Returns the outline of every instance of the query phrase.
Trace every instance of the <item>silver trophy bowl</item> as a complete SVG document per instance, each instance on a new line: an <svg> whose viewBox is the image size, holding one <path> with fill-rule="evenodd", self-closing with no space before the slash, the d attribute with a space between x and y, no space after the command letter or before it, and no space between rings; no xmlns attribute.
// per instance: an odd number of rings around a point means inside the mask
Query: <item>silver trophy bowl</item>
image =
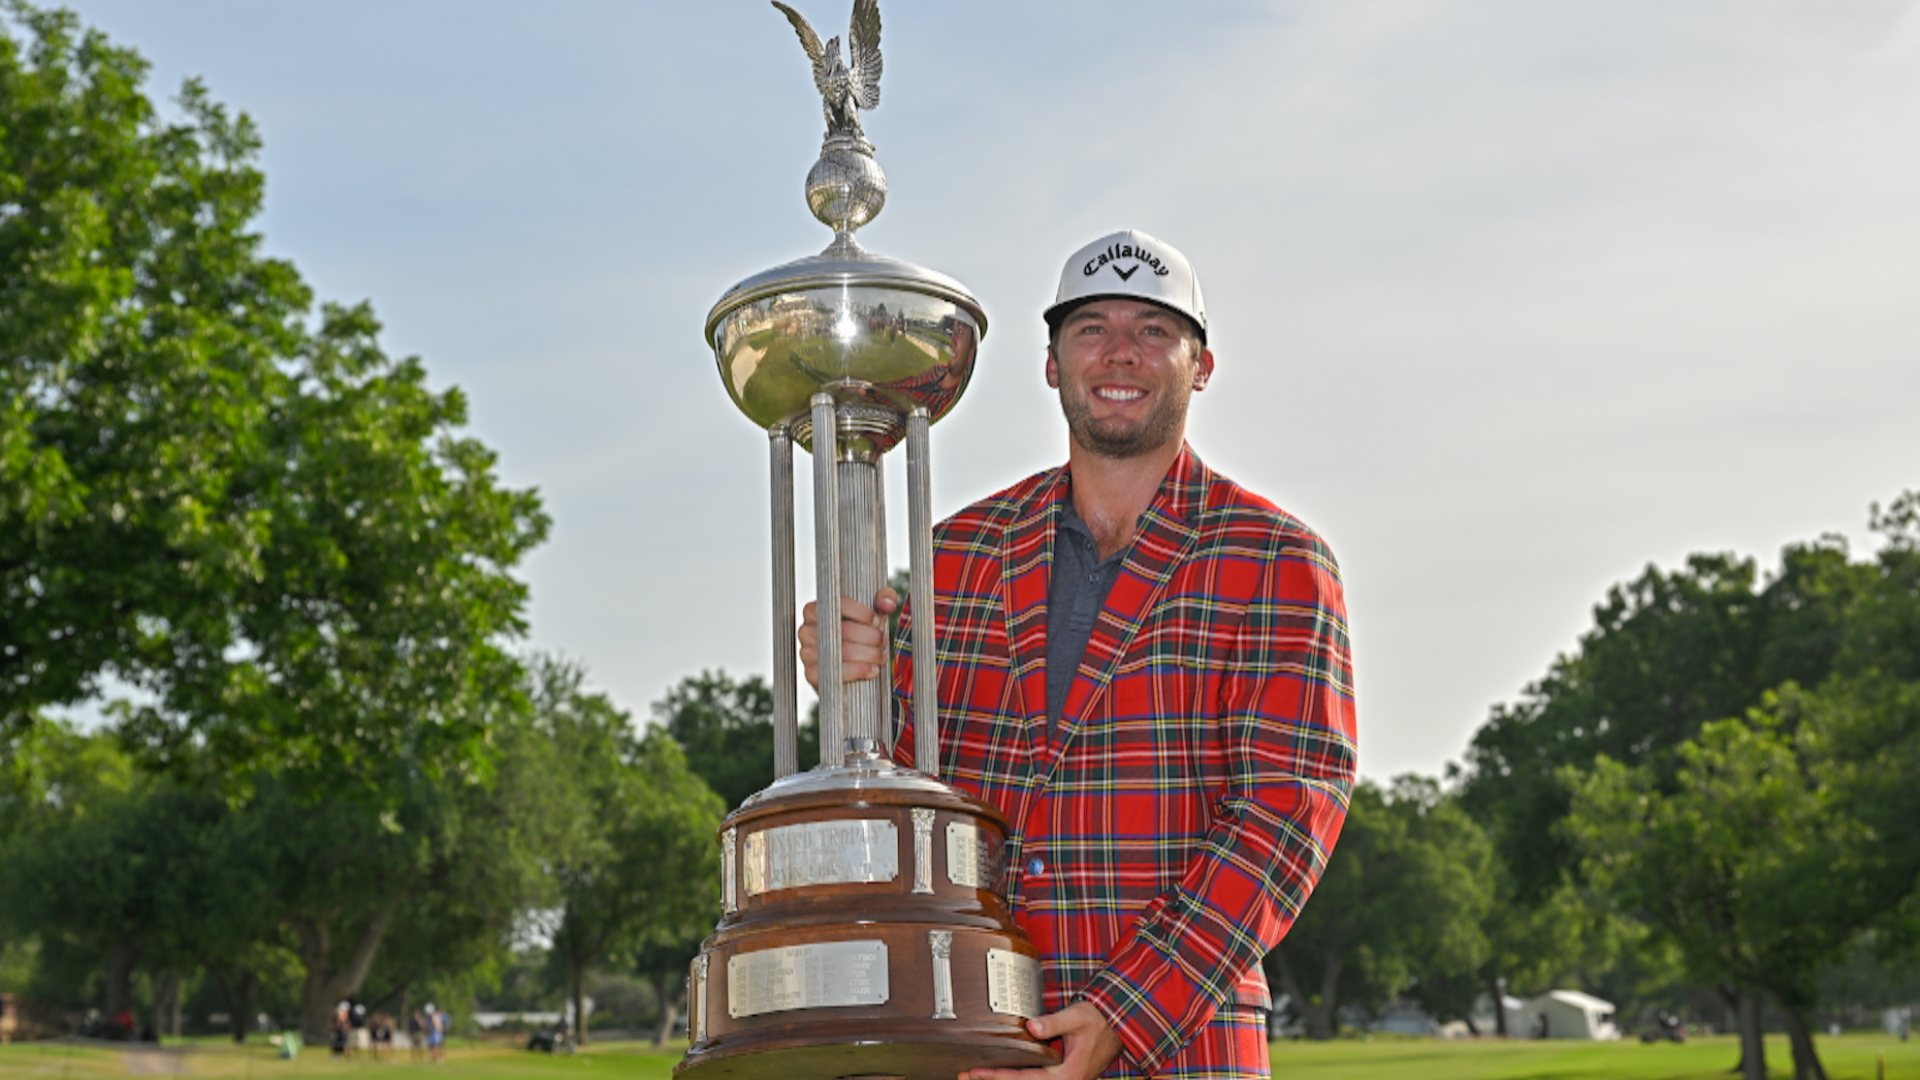
<svg viewBox="0 0 1920 1080"><path fill-rule="evenodd" d="M847 410L841 437L842 452L864 457L891 449L901 438L904 419L918 407L935 421L950 411L967 386L987 320L976 301L959 282L933 271L837 243L834 249L756 274L730 289L709 314L706 333L727 391L741 411L762 428L792 422L795 440L812 449L811 406L813 395L827 391Z"/></svg>

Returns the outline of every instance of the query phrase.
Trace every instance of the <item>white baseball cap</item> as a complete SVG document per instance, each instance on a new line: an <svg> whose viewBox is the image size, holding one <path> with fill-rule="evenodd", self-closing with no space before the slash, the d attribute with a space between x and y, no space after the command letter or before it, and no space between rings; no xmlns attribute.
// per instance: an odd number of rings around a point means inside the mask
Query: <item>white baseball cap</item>
<svg viewBox="0 0 1920 1080"><path fill-rule="evenodd" d="M1140 298L1187 316L1196 326L1203 345L1206 341L1207 325L1201 288L1190 262L1179 250L1139 230L1122 230L1094 240L1074 253L1063 266L1054 303L1043 314L1050 329L1055 328L1066 315L1081 304L1096 299L1127 297Z"/></svg>

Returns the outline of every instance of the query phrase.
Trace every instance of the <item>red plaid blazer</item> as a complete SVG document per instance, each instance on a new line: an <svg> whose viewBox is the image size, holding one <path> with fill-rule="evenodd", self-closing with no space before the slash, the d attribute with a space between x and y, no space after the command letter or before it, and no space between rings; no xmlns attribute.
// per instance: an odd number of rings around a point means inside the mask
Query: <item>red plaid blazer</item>
<svg viewBox="0 0 1920 1080"><path fill-rule="evenodd" d="M1215 473L1184 447L1147 513L1089 641L1055 744L1047 740L1045 659L1050 563L1069 472L1049 470L965 509L936 528L934 565L942 777L1003 811L1012 824L1006 885L1013 912L1043 955L1048 1011L1085 999L1107 1016L1136 1070L1156 1073L1227 1003L1269 1005L1260 959L1282 938L1313 888L1341 827L1355 774L1355 716L1344 600L1335 562L1325 544L1299 521ZM908 612L896 641L895 694L909 721L912 677ZM913 762L910 725L895 752L903 764Z"/></svg>

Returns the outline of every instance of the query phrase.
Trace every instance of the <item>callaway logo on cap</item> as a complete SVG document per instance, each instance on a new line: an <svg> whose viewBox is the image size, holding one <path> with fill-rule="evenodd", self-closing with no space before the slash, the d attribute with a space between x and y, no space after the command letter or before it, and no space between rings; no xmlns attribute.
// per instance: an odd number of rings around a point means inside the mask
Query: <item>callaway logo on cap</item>
<svg viewBox="0 0 1920 1080"><path fill-rule="evenodd" d="M1204 344L1207 330L1203 298L1197 277L1185 256L1176 248L1138 230L1123 230L1095 240L1073 254L1063 268L1054 302L1043 316L1052 329L1073 309L1090 300L1124 297L1140 298L1184 315L1193 321Z"/></svg>

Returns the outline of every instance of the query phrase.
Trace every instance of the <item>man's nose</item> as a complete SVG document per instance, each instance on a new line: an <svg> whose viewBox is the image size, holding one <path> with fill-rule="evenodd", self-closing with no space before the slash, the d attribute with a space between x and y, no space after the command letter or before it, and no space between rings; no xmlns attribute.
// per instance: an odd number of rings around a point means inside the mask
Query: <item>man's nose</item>
<svg viewBox="0 0 1920 1080"><path fill-rule="evenodd" d="M1137 364L1141 360L1140 342L1134 334L1123 332L1108 334L1101 358L1103 362L1129 366Z"/></svg>

